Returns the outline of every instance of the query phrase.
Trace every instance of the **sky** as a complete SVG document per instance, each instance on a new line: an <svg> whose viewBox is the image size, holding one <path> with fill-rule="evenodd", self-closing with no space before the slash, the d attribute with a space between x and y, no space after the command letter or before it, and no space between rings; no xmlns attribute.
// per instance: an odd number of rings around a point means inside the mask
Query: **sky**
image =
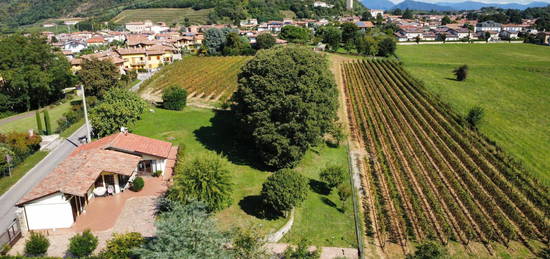
<svg viewBox="0 0 550 259"><path fill-rule="evenodd" d="M430 3L445 2L458 2L471 1L487 3L494 3L503 4L510 3L527 4L535 1L531 0L417 0L417 1ZM550 0L536 0L536 2L546 2L550 4ZM404 0L389 0L394 3L399 3L403 1ZM363 0L364 2L369 0Z"/></svg>

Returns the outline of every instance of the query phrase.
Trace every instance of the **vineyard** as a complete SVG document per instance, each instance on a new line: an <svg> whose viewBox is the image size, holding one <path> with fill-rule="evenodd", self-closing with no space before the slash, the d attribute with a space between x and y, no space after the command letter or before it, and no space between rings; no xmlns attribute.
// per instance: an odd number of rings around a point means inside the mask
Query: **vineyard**
<svg viewBox="0 0 550 259"><path fill-rule="evenodd" d="M233 93L237 88L237 76L241 68L250 58L245 56L223 57L204 57L190 56L165 67L144 83L140 90L144 94L158 97L162 95L162 90L167 87L173 85L177 85L185 88L188 92L188 98L206 101L224 101L230 98Z"/></svg>
<svg viewBox="0 0 550 259"><path fill-rule="evenodd" d="M365 60L345 63L341 66L353 139L364 147L368 154L363 162L362 182L364 191L363 204L368 235L372 236L382 248L389 242L400 245L404 253L408 253L408 241L436 240L444 244L453 241L459 242L468 250L471 241L482 243L490 254L494 254L493 242L498 242L507 247L511 241L519 241L535 253L531 240L536 240L548 244L549 228L550 197L547 189L531 177L488 139L470 128L446 105L426 92L419 82L406 73L398 63L388 60Z"/></svg>

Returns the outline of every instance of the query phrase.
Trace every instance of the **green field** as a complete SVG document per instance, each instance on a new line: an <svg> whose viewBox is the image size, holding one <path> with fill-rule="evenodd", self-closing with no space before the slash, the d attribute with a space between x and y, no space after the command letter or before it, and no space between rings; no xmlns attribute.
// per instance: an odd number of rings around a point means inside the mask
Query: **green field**
<svg viewBox="0 0 550 259"><path fill-rule="evenodd" d="M131 9L125 10L120 13L112 19L112 22L123 24L129 22L135 22L139 21L150 20L153 22L164 22L169 25L175 23L183 23L185 18L189 18L191 24L206 24L208 15L212 9L195 10L191 8L150 8L148 9Z"/></svg>
<svg viewBox="0 0 550 259"><path fill-rule="evenodd" d="M447 44L445 45L423 45L399 46L396 52L406 68L415 78L422 80L428 89L453 107L458 112L465 115L472 106L480 106L485 109L485 115L479 127L481 131L505 150L523 163L528 171L537 177L546 185L550 185L550 47L525 44ZM469 67L468 79L463 82L454 81L453 69L466 63Z"/></svg>
<svg viewBox="0 0 550 259"><path fill-rule="evenodd" d="M2 125L0 125L0 133L4 133L14 131L27 131L32 128L37 133L36 117L34 112L31 112L32 116L13 121ZM57 121L60 119L65 112L69 111L71 106L70 101L67 101L59 105L49 107L49 112L52 129L54 131L57 129L58 125ZM43 113L41 113L41 117L43 121Z"/></svg>
<svg viewBox="0 0 550 259"><path fill-rule="evenodd" d="M232 115L228 112L188 107L182 112L159 109L144 114L143 119L130 129L134 133L176 143L185 149L185 156L192 157L197 154L209 150L224 154L231 163L230 169L234 174L232 178L234 184L233 201L230 207L216 214L217 221L221 229L230 230L234 227L258 226L266 233L275 231L286 223L286 218L269 219L263 218L257 212L261 206L259 196L262 184L271 173L257 168L252 149L243 146L236 140L232 124ZM307 199L301 207L296 210L294 227L282 241L296 243L301 239L307 237L314 245L323 246L352 247L356 246L354 227L352 203L351 199L347 199L345 214L339 211L341 204L335 191L328 195L318 193L310 190ZM328 164L338 164L347 168L347 156L346 147L332 148L324 145L308 152L296 170L308 178L318 180L319 170Z"/></svg>
<svg viewBox="0 0 550 259"><path fill-rule="evenodd" d="M245 56L217 57L208 57L188 56L182 60L166 66L151 78L143 83L140 89L141 95L149 95L158 97L162 95L162 90L167 87L175 85L185 88L188 92L188 97L208 101L224 101L228 99L237 88L237 76L241 68L251 57Z"/></svg>

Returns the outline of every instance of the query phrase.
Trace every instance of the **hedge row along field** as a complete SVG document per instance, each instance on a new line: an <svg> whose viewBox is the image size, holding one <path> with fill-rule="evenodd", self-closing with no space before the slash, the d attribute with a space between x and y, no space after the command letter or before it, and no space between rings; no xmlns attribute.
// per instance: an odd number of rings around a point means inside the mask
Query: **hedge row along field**
<svg viewBox="0 0 550 259"><path fill-rule="evenodd" d="M548 243L550 200L548 190L517 167L487 139L462 124L463 120L441 102L430 95L395 62L387 60L370 60L345 63L342 68L346 90L346 96L353 137L364 146L368 153L362 178L365 191L364 206L366 210L367 234L375 238L383 248L387 241L402 245L404 253L408 253L407 245L408 241L437 240L444 244L450 240L462 243L468 251L469 241L481 242L490 253L495 254L491 242L499 242L506 246L513 240L521 242L535 253L530 241L535 240Z"/></svg>
<svg viewBox="0 0 550 259"><path fill-rule="evenodd" d="M188 91L188 97L208 101L224 101L230 98L233 93L237 88L237 76L241 68L251 57L242 56L220 57L204 57L190 56L165 67L151 78L145 82L140 91L161 97L163 88L176 84L184 88Z"/></svg>

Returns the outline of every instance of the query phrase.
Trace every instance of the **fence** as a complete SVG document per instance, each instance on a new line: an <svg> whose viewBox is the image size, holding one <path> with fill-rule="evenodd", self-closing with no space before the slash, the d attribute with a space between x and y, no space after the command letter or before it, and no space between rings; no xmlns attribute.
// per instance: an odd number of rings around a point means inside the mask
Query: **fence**
<svg viewBox="0 0 550 259"><path fill-rule="evenodd" d="M0 234L0 252L2 252L6 246L10 246L14 245L17 240L21 237L21 230L20 225L18 219L15 219L11 225L7 228L7 230Z"/></svg>

